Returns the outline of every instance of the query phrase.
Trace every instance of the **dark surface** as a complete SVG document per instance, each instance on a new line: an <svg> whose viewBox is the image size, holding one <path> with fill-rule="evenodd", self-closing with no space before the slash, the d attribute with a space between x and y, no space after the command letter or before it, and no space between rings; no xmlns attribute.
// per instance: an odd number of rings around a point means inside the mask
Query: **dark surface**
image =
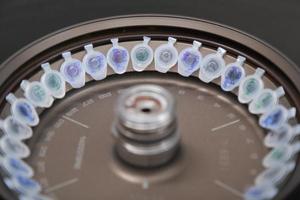
<svg viewBox="0 0 300 200"><path fill-rule="evenodd" d="M0 63L21 48L40 37L64 27L68 26L81 22L97 18L118 15L141 13L158 13L184 15L216 21L240 29L266 41L281 51L300 66L299 48L300 42L300 28L299 24L300 14L300 1L298 0L236 0L211 0L207 1L199 0L180 1L176 0L154 0L150 1L142 0L134 0L130 1L122 0L50 0L0 0Z"/></svg>

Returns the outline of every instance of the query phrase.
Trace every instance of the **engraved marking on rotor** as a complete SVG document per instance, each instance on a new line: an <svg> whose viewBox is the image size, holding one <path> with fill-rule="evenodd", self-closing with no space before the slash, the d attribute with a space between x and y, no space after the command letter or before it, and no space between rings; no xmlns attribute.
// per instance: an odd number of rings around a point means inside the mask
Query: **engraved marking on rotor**
<svg viewBox="0 0 300 200"><path fill-rule="evenodd" d="M48 193L53 192L60 189L68 186L77 182L78 181L80 180L78 178L74 178L74 179L69 180L55 185L46 189L45 192Z"/></svg>
<svg viewBox="0 0 300 200"><path fill-rule="evenodd" d="M199 95L198 94L197 99L201 101L204 100L204 96L203 95Z"/></svg>
<svg viewBox="0 0 300 200"><path fill-rule="evenodd" d="M102 94L98 95L98 97L100 100L106 98L113 96L112 95L112 93L110 92L109 92Z"/></svg>
<svg viewBox="0 0 300 200"><path fill-rule="evenodd" d="M216 102L217 103L214 103L213 107L218 108L220 108L222 106Z"/></svg>
<svg viewBox="0 0 300 200"><path fill-rule="evenodd" d="M148 180L144 180L142 184L142 188L145 190L149 188L149 181Z"/></svg>
<svg viewBox="0 0 300 200"><path fill-rule="evenodd" d="M45 157L47 153L48 147L46 146L41 146L41 147L39 151L39 155L38 153L39 157Z"/></svg>
<svg viewBox="0 0 300 200"><path fill-rule="evenodd" d="M230 168L230 151L229 153L228 149L222 148L219 151L219 156L218 163L221 170L229 170Z"/></svg>
<svg viewBox="0 0 300 200"><path fill-rule="evenodd" d="M63 115L62 117L65 119L67 119L67 120L76 124L83 127L88 129L90 127L82 123L67 116Z"/></svg>
<svg viewBox="0 0 300 200"><path fill-rule="evenodd" d="M225 124L212 128L211 131L214 132L221 129L228 127L237 123L241 120L240 119L236 119L238 120L235 120L231 122L229 122Z"/></svg>
<svg viewBox="0 0 300 200"><path fill-rule="evenodd" d="M235 189L228 185L224 183L219 180L214 180L214 183L218 186L235 195L236 196L243 198L243 196L242 192L241 192L236 189Z"/></svg>
<svg viewBox="0 0 300 200"><path fill-rule="evenodd" d="M94 103L95 103L94 99L90 98L92 99L89 99L85 101L82 102L82 107L84 108Z"/></svg>
<svg viewBox="0 0 300 200"><path fill-rule="evenodd" d="M229 141L230 140L226 139L225 140L221 142L219 151L219 155L218 164L219 168L223 171L230 170L230 162L231 164L230 157L230 151L228 149Z"/></svg>
<svg viewBox="0 0 300 200"><path fill-rule="evenodd" d="M44 142L50 142L55 134L55 131L49 131L49 133L48 131L44 140Z"/></svg>
<svg viewBox="0 0 300 200"><path fill-rule="evenodd" d="M73 166L74 169L76 170L80 170L82 165L83 157L85 152L86 140L87 137L85 136L81 136L83 137L80 137L77 148L76 153L75 162Z"/></svg>
<svg viewBox="0 0 300 200"><path fill-rule="evenodd" d="M75 107L75 108L70 109L65 115L69 117L73 116L75 114L79 111L79 109Z"/></svg>
<svg viewBox="0 0 300 200"><path fill-rule="evenodd" d="M187 92L184 90L179 90L178 93L179 95L183 95Z"/></svg>
<svg viewBox="0 0 300 200"><path fill-rule="evenodd" d="M228 113L227 116L229 119L233 119L237 116L233 113Z"/></svg>
<svg viewBox="0 0 300 200"><path fill-rule="evenodd" d="M61 127L65 121L64 119L59 119L54 125L55 128L57 129Z"/></svg>
<svg viewBox="0 0 300 200"><path fill-rule="evenodd" d="M39 173L45 173L46 169L45 162L43 161L38 161L37 164L37 169Z"/></svg>
<svg viewBox="0 0 300 200"><path fill-rule="evenodd" d="M42 188L48 187L49 184L47 178L43 177L39 179L39 183L44 187Z"/></svg>

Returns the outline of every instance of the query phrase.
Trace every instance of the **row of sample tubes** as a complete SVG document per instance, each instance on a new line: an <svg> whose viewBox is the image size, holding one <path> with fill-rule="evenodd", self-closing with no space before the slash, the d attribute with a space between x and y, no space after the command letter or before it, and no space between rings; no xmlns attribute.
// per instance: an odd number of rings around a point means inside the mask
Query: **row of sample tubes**
<svg viewBox="0 0 300 200"><path fill-rule="evenodd" d="M73 88L80 88L84 86L86 73L96 80L103 80L107 75L107 66L111 67L116 74L124 74L127 70L130 59L134 70L140 72L144 70L154 61L155 70L162 73L166 73L177 64L179 74L186 77L190 76L198 70L198 78L207 84L217 78L221 78L220 88L227 92L238 88L238 101L243 104L248 104L249 113L260 115L259 123L261 127L270 131L265 138L264 143L267 147L273 148L263 160L263 164L267 169L257 176L254 186L249 188L244 194L246 200L272 199L277 193L277 187L295 167L295 163L292 158L300 151L300 143L295 142L295 138L300 132L299 124L293 127L288 124L288 120L296 115L295 107L288 109L278 103L280 97L284 96L284 90L281 86L274 90L264 88L263 76L265 71L259 67L252 75L246 75L243 66L246 58L238 56L235 62L226 64L224 58L226 50L219 47L216 52L203 56L200 51L202 43L194 40L192 46L183 49L179 54L175 46L176 38L169 37L168 42L157 47L154 52L149 45L151 39L143 36L143 41L132 48L130 52L119 44L117 38L111 39L112 45L105 56L102 52L95 50L92 44L84 46L86 53L82 60L73 58L70 52L61 53L64 60L59 71L51 69L49 62L41 65L44 72L40 80L32 82L23 79L20 86L24 93L24 98L18 98L12 93L8 94L6 98L11 105L11 115L0 121L0 127L4 133L0 141L0 148L2 152L0 165L7 174L5 181L8 187L16 191L24 199L49 199L40 194L41 186L32 178L34 170L22 160L30 155L30 149L22 142L33 135L31 127L39 124L39 117L35 107L50 108L55 99L62 99L66 94L66 82Z"/></svg>

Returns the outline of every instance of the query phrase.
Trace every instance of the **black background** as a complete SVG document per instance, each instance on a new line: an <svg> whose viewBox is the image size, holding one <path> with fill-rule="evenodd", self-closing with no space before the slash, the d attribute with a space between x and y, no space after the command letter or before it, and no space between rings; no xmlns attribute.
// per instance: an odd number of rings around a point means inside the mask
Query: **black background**
<svg viewBox="0 0 300 200"><path fill-rule="evenodd" d="M182 15L200 18L214 21L228 25L249 33L267 42L281 51L300 66L300 0L198 0L130 0L50 0L0 0L0 63L24 46L45 35L64 27L76 24L77 23L98 18L119 15L146 13L156 13Z"/></svg>
<svg viewBox="0 0 300 200"><path fill-rule="evenodd" d="M157 13L183 15L206 19L222 23L240 29L253 35L267 42L281 51L300 66L300 52L299 48L300 44L300 0L209 0L205 1L201 0L154 0L150 1L142 0L73 0L0 0L0 63L7 59L10 55L31 42L43 36L66 26L97 18L118 15L144 13Z"/></svg>

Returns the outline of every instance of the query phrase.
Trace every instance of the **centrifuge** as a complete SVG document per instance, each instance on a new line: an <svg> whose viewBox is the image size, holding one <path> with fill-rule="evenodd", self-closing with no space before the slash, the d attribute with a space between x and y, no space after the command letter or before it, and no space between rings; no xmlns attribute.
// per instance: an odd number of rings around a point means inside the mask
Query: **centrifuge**
<svg viewBox="0 0 300 200"><path fill-rule="evenodd" d="M248 200L295 199L291 195L300 185L300 166L298 156L300 149L299 133L300 89L300 70L293 62L272 47L252 36L231 27L208 21L186 17L155 15L135 15L94 20L63 29L40 39L20 50L0 66L0 126L1 130L0 147L0 194L3 199L40 200L96 199L111 200L178 200L182 199L233 200L244 199Z"/></svg>

